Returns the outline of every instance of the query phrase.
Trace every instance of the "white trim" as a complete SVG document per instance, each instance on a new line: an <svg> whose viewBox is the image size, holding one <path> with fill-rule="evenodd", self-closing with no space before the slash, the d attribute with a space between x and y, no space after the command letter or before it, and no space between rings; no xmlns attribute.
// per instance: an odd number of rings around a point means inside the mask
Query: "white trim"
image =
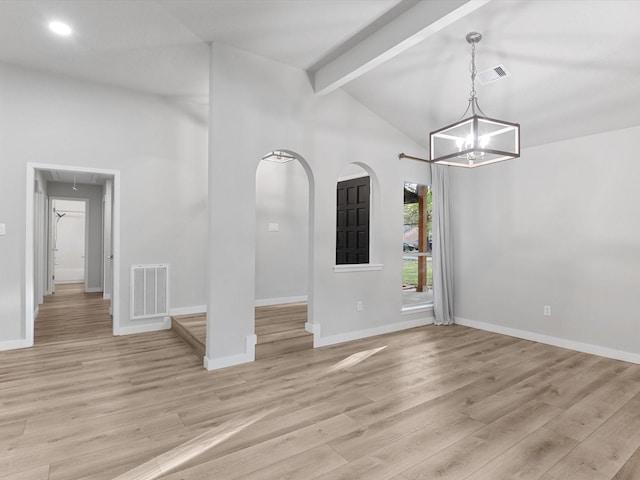
<svg viewBox="0 0 640 480"><path fill-rule="evenodd" d="M33 346L33 342L28 342L30 341L23 339L18 340L4 341L0 342L0 351L11 350L25 348L29 348Z"/></svg>
<svg viewBox="0 0 640 480"><path fill-rule="evenodd" d="M112 315L113 329L113 335L120 335L120 312L119 308L120 304L120 236L120 205L121 201L120 196L120 172L116 170L113 174L112 191L113 196L112 221L112 269L112 281L110 313Z"/></svg>
<svg viewBox="0 0 640 480"><path fill-rule="evenodd" d="M355 179L359 178L370 177L369 173L365 170L364 172L348 175L337 178L337 182L341 182Z"/></svg>
<svg viewBox="0 0 640 480"><path fill-rule="evenodd" d="M276 305L283 304L295 303L304 302L308 301L308 296L304 295L305 296L296 296L276 298L264 299L255 299L255 305L256 307Z"/></svg>
<svg viewBox="0 0 640 480"><path fill-rule="evenodd" d="M456 317L454 323L461 325L505 335L520 338L554 346L619 360L636 364L640 364L640 354L618 350L591 344L584 343L523 330L506 327L483 322Z"/></svg>
<svg viewBox="0 0 640 480"><path fill-rule="evenodd" d="M46 171L57 170L64 171L101 174L113 177L113 244L113 290L110 310L112 317L114 335L119 335L119 311L120 261L119 257L120 253L120 172L116 170L82 167L77 167L53 164L27 162L26 168L26 227L25 250L25 274L24 289L25 315L24 319L25 331L25 346L32 346L34 341L34 312L32 303L34 299L34 254L33 250L34 226L34 215L33 200L35 176L35 170L42 170Z"/></svg>
<svg viewBox="0 0 640 480"><path fill-rule="evenodd" d="M381 326L373 328L324 337L314 336L314 348L326 346L360 339L394 332L407 329L433 324L433 317L424 317L418 319L410 320ZM321 326L316 324L318 329Z"/></svg>
<svg viewBox="0 0 640 480"><path fill-rule="evenodd" d="M87 293L101 293L103 292L103 288L99 287L85 287L84 292Z"/></svg>
<svg viewBox="0 0 640 480"><path fill-rule="evenodd" d="M181 307L179 308L169 309L169 316L187 315L192 314L207 313L207 305L200 305L198 306Z"/></svg>
<svg viewBox="0 0 640 480"><path fill-rule="evenodd" d="M402 307L402 315L407 315L426 312L433 314L433 302L423 305L418 305Z"/></svg>
<svg viewBox="0 0 640 480"><path fill-rule="evenodd" d="M383 264L345 264L343 265L334 265L333 269L334 273L364 272L367 271L381 271L383 268Z"/></svg>
<svg viewBox="0 0 640 480"><path fill-rule="evenodd" d="M103 190L102 203L101 201L102 211L102 277L103 299L107 300L111 300L111 291L113 287L113 277L112 248L113 206L113 179L106 179Z"/></svg>
<svg viewBox="0 0 640 480"><path fill-rule="evenodd" d="M306 322L305 325L305 331L311 333L315 336L320 336L321 326L320 324Z"/></svg>
<svg viewBox="0 0 640 480"><path fill-rule="evenodd" d="M119 335L127 335L165 330L171 329L171 319L168 315L161 320L161 322L147 323L139 325L125 326L121 326L119 330Z"/></svg>
<svg viewBox="0 0 640 480"><path fill-rule="evenodd" d="M34 311L34 320L37 319L37 318L39 314L39 304Z"/></svg>
<svg viewBox="0 0 640 480"><path fill-rule="evenodd" d="M228 367L245 363L249 363L255 361L255 346L257 342L257 337L254 333L246 336L246 352L242 354L237 354L219 358L211 358L205 354L203 361L204 367L208 370L214 370Z"/></svg>
<svg viewBox="0 0 640 480"><path fill-rule="evenodd" d="M28 346L33 345L34 339L34 316L35 310L33 305L35 296L34 279L34 254L33 250L34 230L34 212L33 203L35 176L35 169L28 162L26 176L26 223L25 254L25 279L24 292L25 310L25 336L24 343ZM5 343L14 344L17 342L6 342ZM13 347L17 349L22 347Z"/></svg>

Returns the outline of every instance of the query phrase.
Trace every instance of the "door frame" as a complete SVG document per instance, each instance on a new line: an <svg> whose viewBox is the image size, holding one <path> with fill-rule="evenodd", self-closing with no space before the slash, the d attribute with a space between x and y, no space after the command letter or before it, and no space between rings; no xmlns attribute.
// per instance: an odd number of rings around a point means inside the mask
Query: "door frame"
<svg viewBox="0 0 640 480"><path fill-rule="evenodd" d="M35 174L36 170L51 171L59 171L83 173L93 173L113 178L112 188L113 192L112 231L113 242L112 247L113 282L111 304L113 335L119 335L120 329L120 224L120 171L116 170L41 163L27 163L26 170L26 218L24 296L25 340L27 346L34 346L34 329L35 311L37 307L37 300L35 296L34 262L34 235L36 230L35 225L34 210Z"/></svg>
<svg viewBox="0 0 640 480"><path fill-rule="evenodd" d="M54 215L55 206L56 200L65 201L72 201L84 203L85 207L84 216L84 236L83 285L86 293L88 286L88 259L87 254L89 250L89 198L56 196L50 196L49 221L51 230L49 238L51 239L50 247L48 253L48 261L51 266L51 270L55 276L55 257L54 248L57 244L57 220ZM53 294L55 291L55 279L49 278L51 288L50 290Z"/></svg>
<svg viewBox="0 0 640 480"><path fill-rule="evenodd" d="M113 287L113 266L112 262L113 256L112 246L113 242L112 235L112 228L113 224L112 219L113 203L112 199L113 195L113 179L106 179L102 202L103 228L102 237L103 235L102 245L103 263L103 299L107 300L111 300ZM110 314L112 314L112 309L110 304Z"/></svg>

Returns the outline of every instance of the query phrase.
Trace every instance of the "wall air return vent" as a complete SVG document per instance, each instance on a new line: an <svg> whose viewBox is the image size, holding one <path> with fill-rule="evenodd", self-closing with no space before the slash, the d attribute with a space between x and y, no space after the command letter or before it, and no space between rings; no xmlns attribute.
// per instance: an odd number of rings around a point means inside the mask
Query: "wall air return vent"
<svg viewBox="0 0 640 480"><path fill-rule="evenodd" d="M135 320L149 318L165 317L169 315L169 265L165 264L159 264L155 265L131 265L131 289L130 293L131 301L131 319Z"/></svg>
<svg viewBox="0 0 640 480"><path fill-rule="evenodd" d="M503 64L491 68L478 73L476 78L481 85L485 85L507 77L511 76L510 72L507 71Z"/></svg>

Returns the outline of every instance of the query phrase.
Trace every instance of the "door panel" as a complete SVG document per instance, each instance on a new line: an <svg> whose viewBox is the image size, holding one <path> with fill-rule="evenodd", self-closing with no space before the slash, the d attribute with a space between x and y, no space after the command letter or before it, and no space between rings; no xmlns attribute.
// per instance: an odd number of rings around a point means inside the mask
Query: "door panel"
<svg viewBox="0 0 640 480"><path fill-rule="evenodd" d="M352 264L369 263L369 226L370 204L370 178L367 176L338 182L337 191L336 259L336 264Z"/></svg>

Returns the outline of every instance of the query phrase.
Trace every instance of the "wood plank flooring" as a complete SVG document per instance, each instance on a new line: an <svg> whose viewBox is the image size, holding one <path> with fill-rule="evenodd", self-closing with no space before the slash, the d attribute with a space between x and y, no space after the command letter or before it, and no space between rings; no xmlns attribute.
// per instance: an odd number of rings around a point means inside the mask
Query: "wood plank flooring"
<svg viewBox="0 0 640 480"><path fill-rule="evenodd" d="M257 337L255 356L257 360L280 356L313 348L313 335L305 330L305 325L307 318L307 302L257 307L255 311L255 333Z"/></svg>
<svg viewBox="0 0 640 480"><path fill-rule="evenodd" d="M255 356L256 360L274 357L313 348L313 336L304 329L307 318L307 302L255 307L255 333L257 337ZM186 343L190 345L198 357L202 358L205 354L206 334L206 314L193 314L172 317L172 328Z"/></svg>
<svg viewBox="0 0 640 480"><path fill-rule="evenodd" d="M319 349L306 350L212 372L203 369L201 362L173 331L118 337L111 337L111 320L99 295L60 291L46 301L36 322L36 347L0 353L0 480L146 479L288 480L383 479L396 480L439 479L640 480L640 366L458 326L419 328Z"/></svg>

